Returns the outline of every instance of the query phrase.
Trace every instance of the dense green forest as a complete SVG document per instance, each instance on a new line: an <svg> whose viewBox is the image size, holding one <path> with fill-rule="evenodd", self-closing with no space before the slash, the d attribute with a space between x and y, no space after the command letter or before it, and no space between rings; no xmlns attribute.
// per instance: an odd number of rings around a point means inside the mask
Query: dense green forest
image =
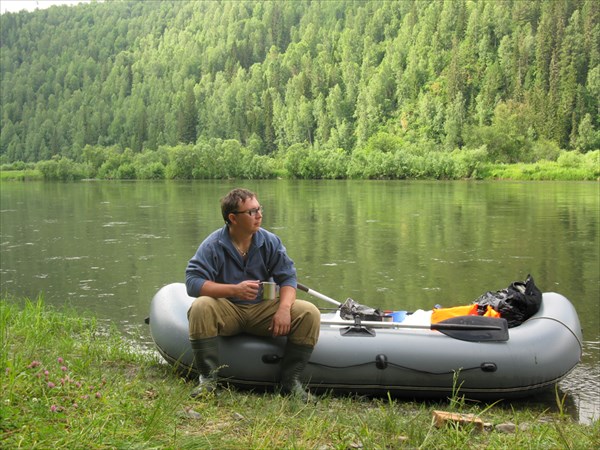
<svg viewBox="0 0 600 450"><path fill-rule="evenodd" d="M581 168L585 178L597 178L600 143L600 2L594 0L325 1L107 1L0 16L1 107L0 163L17 167L38 167L47 178L254 178L284 176L307 178L474 178L504 163L553 164L559 168Z"/></svg>

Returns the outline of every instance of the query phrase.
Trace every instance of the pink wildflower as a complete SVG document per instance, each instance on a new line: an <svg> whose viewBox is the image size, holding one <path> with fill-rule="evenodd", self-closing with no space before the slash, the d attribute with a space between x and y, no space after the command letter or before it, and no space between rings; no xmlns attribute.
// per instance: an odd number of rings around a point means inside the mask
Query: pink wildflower
<svg viewBox="0 0 600 450"><path fill-rule="evenodd" d="M48 382L47 385L48 389L49 387L50 389L55 387L55 384L52 382Z"/></svg>
<svg viewBox="0 0 600 450"><path fill-rule="evenodd" d="M53 412L56 412L57 410L57 409L56 405L51 405L50 409L52 413Z"/></svg>
<svg viewBox="0 0 600 450"><path fill-rule="evenodd" d="M42 363L38 362L40 361L34 360L29 364L28 368L33 368L37 367Z"/></svg>
<svg viewBox="0 0 600 450"><path fill-rule="evenodd" d="M63 364L64 362L63 358L62 357L58 357L57 361L59 364Z"/></svg>
<svg viewBox="0 0 600 450"><path fill-rule="evenodd" d="M63 372L68 370L66 366L61 366L61 369Z"/></svg>
<svg viewBox="0 0 600 450"><path fill-rule="evenodd" d="M100 397L101 399L101 393L99 392L98 391L95 395L95 397L99 399Z"/></svg>

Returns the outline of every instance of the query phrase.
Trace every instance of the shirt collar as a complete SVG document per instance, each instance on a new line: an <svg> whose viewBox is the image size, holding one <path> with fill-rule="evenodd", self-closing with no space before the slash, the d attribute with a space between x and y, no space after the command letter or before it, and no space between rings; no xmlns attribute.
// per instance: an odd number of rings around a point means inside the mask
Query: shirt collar
<svg viewBox="0 0 600 450"><path fill-rule="evenodd" d="M220 243L231 250L235 253L237 252L229 234L228 226L224 225L220 233L219 239ZM253 246L260 247L264 244L265 238L262 232L262 227L259 231L254 234L251 247L252 248Z"/></svg>

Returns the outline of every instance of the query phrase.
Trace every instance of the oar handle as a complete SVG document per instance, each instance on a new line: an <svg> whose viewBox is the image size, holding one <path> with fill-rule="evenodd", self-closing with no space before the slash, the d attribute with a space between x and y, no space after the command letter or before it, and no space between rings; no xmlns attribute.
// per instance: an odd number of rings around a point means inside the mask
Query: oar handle
<svg viewBox="0 0 600 450"><path fill-rule="evenodd" d="M315 291L300 283L297 283L297 288L303 291L308 293L308 294L325 301L329 303L333 304L339 307L341 303L325 295Z"/></svg>

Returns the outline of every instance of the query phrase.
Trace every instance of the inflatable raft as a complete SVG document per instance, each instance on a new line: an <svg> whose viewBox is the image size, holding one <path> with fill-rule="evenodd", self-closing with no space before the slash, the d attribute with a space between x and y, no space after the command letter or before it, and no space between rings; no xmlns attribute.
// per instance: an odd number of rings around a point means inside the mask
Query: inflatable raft
<svg viewBox="0 0 600 450"><path fill-rule="evenodd" d="M580 362L582 351L582 337L580 324L576 311L568 299L558 293L544 293L540 311L519 326L509 329L506 340L492 339L476 341L458 339L435 330L383 322L359 326L337 323L341 319L333 313L323 314L319 341L303 374L303 382L314 392L328 391L413 398L445 398L457 393L471 399L490 400L530 396L553 386ZM236 336L219 338L220 363L222 367L219 374L234 385L262 389L271 389L278 383L279 365L285 344L285 338L263 338L244 334ZM188 338L187 310L194 299L188 296L183 282L161 287L152 300L149 319L151 334L159 352L166 361L182 373L194 372L193 357Z"/></svg>

